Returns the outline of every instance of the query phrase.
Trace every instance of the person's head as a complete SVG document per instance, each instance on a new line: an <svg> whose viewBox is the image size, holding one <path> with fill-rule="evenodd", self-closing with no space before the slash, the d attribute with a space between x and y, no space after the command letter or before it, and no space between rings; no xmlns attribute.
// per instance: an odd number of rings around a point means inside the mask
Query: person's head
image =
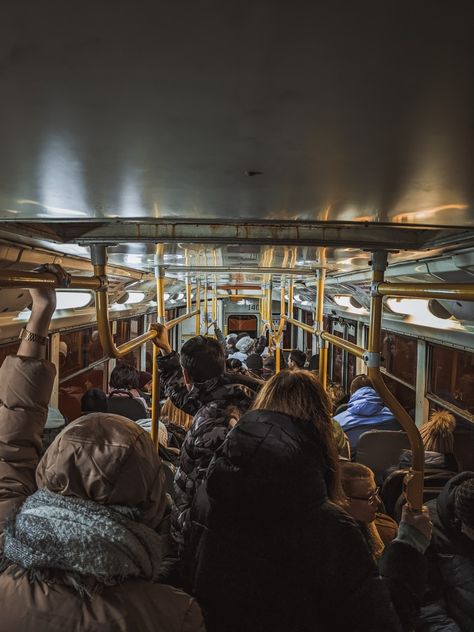
<svg viewBox="0 0 474 632"><path fill-rule="evenodd" d="M159 527L167 507L164 484L164 475L159 456L149 434L134 422L110 413L89 413L70 423L56 438L47 450L38 465L36 472L37 489L46 489L58 495L73 496L107 506L120 506L133 509L135 519L153 528Z"/></svg>
<svg viewBox="0 0 474 632"><path fill-rule="evenodd" d="M193 418L191 415L189 415L182 410L176 407L172 402L170 398L168 398L161 407L160 412L160 418L165 422L170 422L184 428L186 430L190 428L192 424Z"/></svg>
<svg viewBox="0 0 474 632"><path fill-rule="evenodd" d="M91 388L85 392L81 399L81 412L84 413L99 412L106 413L108 409L107 398L106 394L100 389L96 388Z"/></svg>
<svg viewBox="0 0 474 632"><path fill-rule="evenodd" d="M343 490L347 498L346 511L357 521L368 524L374 521L379 503L378 490L372 470L364 465L347 461L341 461L340 465L341 481Z"/></svg>
<svg viewBox="0 0 474 632"><path fill-rule="evenodd" d="M139 371L139 389L148 393L150 393L152 388L152 384L153 378L152 374L149 373L145 371Z"/></svg>
<svg viewBox="0 0 474 632"><path fill-rule="evenodd" d="M263 360L263 365L262 374L265 379L267 379L272 376L275 372L276 368L276 361L274 355L267 355Z"/></svg>
<svg viewBox="0 0 474 632"><path fill-rule="evenodd" d="M341 494L339 476L338 456L333 434L331 416L331 406L328 398L320 382L310 371L298 370L291 371L285 370L278 373L265 383L253 402L252 409L260 409L273 411L289 416L297 423L310 424L316 429L319 439L326 469L324 473L328 491L328 495L331 500L339 499Z"/></svg>
<svg viewBox="0 0 474 632"><path fill-rule="evenodd" d="M254 347L255 343L255 341L247 335L236 341L236 347L238 351L244 354L250 354L252 351Z"/></svg>
<svg viewBox="0 0 474 632"><path fill-rule="evenodd" d="M260 355L256 353L251 353L246 360L246 365L248 369L258 375L260 375L263 367L263 361Z"/></svg>
<svg viewBox="0 0 474 632"><path fill-rule="evenodd" d="M233 373L236 373L242 370L243 364L241 361L236 358L228 358L225 363L226 371Z"/></svg>
<svg viewBox="0 0 474 632"><path fill-rule="evenodd" d="M364 374L360 374L355 377L352 381L350 387L350 394L351 396L357 391L362 388L367 387L372 387L373 389L373 384L371 380L368 376Z"/></svg>
<svg viewBox="0 0 474 632"><path fill-rule="evenodd" d="M464 474L471 474L472 476L463 481L455 490L454 512L455 516L461 525L461 530L470 540L474 540L474 472Z"/></svg>
<svg viewBox="0 0 474 632"><path fill-rule="evenodd" d="M438 452L444 454L452 454L454 450L454 431L456 427L456 421L453 415L447 411L437 411L432 413L427 423L423 424L420 429L420 433L422 438L424 449L428 451Z"/></svg>
<svg viewBox="0 0 474 632"><path fill-rule="evenodd" d="M305 353L297 349L296 350L292 350L289 356L288 364L288 368L292 370L295 369L303 369L305 365L307 359Z"/></svg>
<svg viewBox="0 0 474 632"><path fill-rule="evenodd" d="M231 351L235 350L235 345L237 341L237 334L232 333L226 336L226 349L227 351Z"/></svg>
<svg viewBox="0 0 474 632"><path fill-rule="evenodd" d="M318 371L319 367L319 355L312 355L309 360L308 369L309 370L314 371Z"/></svg>
<svg viewBox="0 0 474 632"><path fill-rule="evenodd" d="M181 364L183 371L184 380L188 388L191 388L193 384L203 382L223 375L225 367L225 358L224 351L221 344L215 339L207 336L200 335L192 338L183 345L181 351Z"/></svg>
<svg viewBox="0 0 474 632"><path fill-rule="evenodd" d="M122 363L116 365L111 374L110 379L110 387L113 389L127 390L138 389L139 385L139 373L134 367L128 364Z"/></svg>

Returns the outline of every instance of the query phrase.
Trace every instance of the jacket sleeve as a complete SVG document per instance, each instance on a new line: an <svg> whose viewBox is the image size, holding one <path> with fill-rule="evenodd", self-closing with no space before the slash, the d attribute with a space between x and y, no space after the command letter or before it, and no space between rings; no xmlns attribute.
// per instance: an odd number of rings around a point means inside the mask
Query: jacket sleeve
<svg viewBox="0 0 474 632"><path fill-rule="evenodd" d="M21 504L25 498L36 490L35 473L41 454L41 441L55 374L55 366L47 361L8 355L0 370L0 534L3 530L6 520L15 507Z"/></svg>
<svg viewBox="0 0 474 632"><path fill-rule="evenodd" d="M216 325L218 324L214 324L214 328L216 337L219 343L225 348L226 342L226 340L221 329Z"/></svg>
<svg viewBox="0 0 474 632"><path fill-rule="evenodd" d="M189 392L184 381L182 370L179 359L179 355L174 351L167 355L158 357L158 368L160 372L160 382L162 390L165 396L170 399L175 406L193 417L202 405L197 396L195 391Z"/></svg>

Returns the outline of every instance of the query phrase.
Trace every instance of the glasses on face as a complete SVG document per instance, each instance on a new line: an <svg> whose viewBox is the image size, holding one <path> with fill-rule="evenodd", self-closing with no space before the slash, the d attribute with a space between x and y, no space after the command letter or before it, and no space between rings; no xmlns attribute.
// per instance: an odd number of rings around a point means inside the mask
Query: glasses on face
<svg viewBox="0 0 474 632"><path fill-rule="evenodd" d="M368 497L352 496L348 496L349 499L355 500L359 500L368 502L370 504L374 504L378 503L380 499L379 494L380 489L378 486L373 493L369 496Z"/></svg>

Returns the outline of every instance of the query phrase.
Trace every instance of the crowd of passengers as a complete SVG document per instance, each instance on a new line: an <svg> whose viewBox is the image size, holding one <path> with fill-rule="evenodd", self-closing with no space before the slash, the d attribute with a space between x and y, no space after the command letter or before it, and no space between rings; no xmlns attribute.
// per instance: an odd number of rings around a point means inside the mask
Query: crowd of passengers
<svg viewBox="0 0 474 632"><path fill-rule="evenodd" d="M55 304L55 291L34 288L30 320L17 355L7 357L0 370L0 631L44 630L230 632L380 631L463 632L474 631L474 472L453 473L440 495L418 513L404 504L399 522L384 514L374 473L366 466L350 460L354 429L389 426L395 421L365 376L358 376L351 386L350 399L337 409L321 385L304 352L291 352L286 369L274 375L265 336L255 342L249 337L197 336L185 342L179 354L171 348L165 327L155 324L161 385L167 400L161 412L158 453L150 437L150 376L120 363L113 371L109 394L93 388L83 396L81 417L66 425L58 422L59 412L48 407L56 368L44 358L45 343ZM427 463L454 469L453 435L457 421L446 412L434 415L421 429ZM54 422L49 436L43 431L48 415ZM60 277L65 273L55 265L48 269ZM168 485L169 467L174 474L174 487ZM142 407L133 412L130 402Z"/></svg>

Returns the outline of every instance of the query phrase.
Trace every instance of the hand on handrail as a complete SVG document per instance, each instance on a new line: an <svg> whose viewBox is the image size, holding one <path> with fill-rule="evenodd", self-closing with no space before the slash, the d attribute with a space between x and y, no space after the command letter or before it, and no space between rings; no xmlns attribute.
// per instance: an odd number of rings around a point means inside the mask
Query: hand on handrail
<svg viewBox="0 0 474 632"><path fill-rule="evenodd" d="M168 331L165 325L159 323L149 324L149 331L156 331L157 335L152 339L154 345L161 350L162 355L167 355L172 352L172 348L169 342Z"/></svg>

